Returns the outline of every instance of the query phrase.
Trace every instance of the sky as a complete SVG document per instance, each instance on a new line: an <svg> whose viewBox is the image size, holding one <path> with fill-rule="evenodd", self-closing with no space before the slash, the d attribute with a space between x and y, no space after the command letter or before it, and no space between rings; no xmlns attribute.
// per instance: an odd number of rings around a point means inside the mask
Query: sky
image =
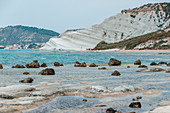
<svg viewBox="0 0 170 113"><path fill-rule="evenodd" d="M121 12L121 10L126 9L138 7L145 4L150 3L169 2L169 0L0 0L0 27L5 27L11 25L23 25L30 26L47 29L53 30L57 32L61 33L69 29L73 29L88 28L95 24L99 24L100 23L105 19L111 16Z"/></svg>

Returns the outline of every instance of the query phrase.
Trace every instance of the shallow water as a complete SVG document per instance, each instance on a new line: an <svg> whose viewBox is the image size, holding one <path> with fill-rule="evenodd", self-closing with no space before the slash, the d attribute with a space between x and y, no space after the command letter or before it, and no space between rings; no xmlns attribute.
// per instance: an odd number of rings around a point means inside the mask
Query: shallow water
<svg viewBox="0 0 170 113"><path fill-rule="evenodd" d="M95 53L97 52L91 53L62 53L46 52L35 50L0 50L0 63L1 63L6 66L9 66L19 64L24 64L22 65L32 62L33 60L37 60L41 63L46 63L50 66L52 66L55 61L57 61L61 63L64 63L65 65L72 64L76 61L85 62L89 64L90 63L103 64L107 64L110 58L115 58L121 60L123 64L130 64L134 62L135 60L140 59L144 62L142 63L149 63L153 61L157 62L161 61L165 61L166 62L170 61L170 55L166 54L152 53Z"/></svg>

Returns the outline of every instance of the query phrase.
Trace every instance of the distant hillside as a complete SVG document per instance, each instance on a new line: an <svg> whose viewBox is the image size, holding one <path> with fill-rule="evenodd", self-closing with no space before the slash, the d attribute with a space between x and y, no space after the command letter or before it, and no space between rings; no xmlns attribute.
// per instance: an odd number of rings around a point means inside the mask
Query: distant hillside
<svg viewBox="0 0 170 113"><path fill-rule="evenodd" d="M127 49L125 50L134 49L170 49L170 27L166 28L165 30L161 31L160 31L149 33L148 34L136 37L126 40L115 43L107 43L104 41L102 41L94 48L98 50L115 49L115 48L122 49Z"/></svg>
<svg viewBox="0 0 170 113"><path fill-rule="evenodd" d="M35 27L31 27L18 25L16 26L9 26L4 28L0 28L0 45L6 46L11 45L17 44L22 45L30 44L35 43L44 43L48 41L51 37L59 36L59 33L55 32L51 30L41 29Z"/></svg>

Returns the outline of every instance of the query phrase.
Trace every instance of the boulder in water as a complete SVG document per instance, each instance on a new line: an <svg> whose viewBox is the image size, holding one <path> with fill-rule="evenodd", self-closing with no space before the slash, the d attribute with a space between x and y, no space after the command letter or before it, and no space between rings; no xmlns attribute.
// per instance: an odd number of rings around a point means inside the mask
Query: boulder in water
<svg viewBox="0 0 170 113"><path fill-rule="evenodd" d="M55 73L54 69L50 68L47 68L43 70L38 73L40 75L55 75Z"/></svg>
<svg viewBox="0 0 170 113"><path fill-rule="evenodd" d="M99 66L94 63L93 63L88 66L90 67L97 67Z"/></svg>
<svg viewBox="0 0 170 113"><path fill-rule="evenodd" d="M129 107L134 108L141 108L142 107L140 102L132 102L129 106Z"/></svg>
<svg viewBox="0 0 170 113"><path fill-rule="evenodd" d="M42 63L40 67L47 67L46 63L43 63L43 65Z"/></svg>
<svg viewBox="0 0 170 113"><path fill-rule="evenodd" d="M141 65L141 60L139 58L138 60L134 62L134 65Z"/></svg>
<svg viewBox="0 0 170 113"><path fill-rule="evenodd" d="M120 72L118 72L117 70L115 71L110 75L116 76L120 76L121 75Z"/></svg>
<svg viewBox="0 0 170 113"><path fill-rule="evenodd" d="M157 66L158 64L155 62L153 62L149 65L153 66Z"/></svg>
<svg viewBox="0 0 170 113"><path fill-rule="evenodd" d="M108 64L110 66L120 66L121 65L121 61L117 60L118 59L111 58Z"/></svg>
<svg viewBox="0 0 170 113"><path fill-rule="evenodd" d="M25 66L23 65L17 64L16 66L12 66L12 68L25 68Z"/></svg>
<svg viewBox="0 0 170 113"><path fill-rule="evenodd" d="M37 60L32 61L34 62L24 65L28 68L39 68L40 66L40 65Z"/></svg>
<svg viewBox="0 0 170 113"><path fill-rule="evenodd" d="M0 69L3 69L3 65L1 63L0 65Z"/></svg>
<svg viewBox="0 0 170 113"><path fill-rule="evenodd" d="M29 77L30 78L23 79L25 80L21 80L18 82L27 83L32 83L33 81L33 79Z"/></svg>

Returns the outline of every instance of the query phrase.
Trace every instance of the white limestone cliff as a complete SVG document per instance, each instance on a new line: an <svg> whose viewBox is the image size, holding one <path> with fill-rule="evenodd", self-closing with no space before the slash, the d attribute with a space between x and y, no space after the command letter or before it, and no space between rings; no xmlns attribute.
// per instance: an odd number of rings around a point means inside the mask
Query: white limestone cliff
<svg viewBox="0 0 170 113"><path fill-rule="evenodd" d="M170 23L170 17L169 13L163 10L164 8L169 6L168 3L161 3L163 4L159 4L145 5L139 8L132 9L126 10L122 10L122 12L114 16L108 17L110 18L105 19L103 23L95 25L90 28L87 29L77 30L65 32L60 35L60 37L56 37L52 38L47 42L45 46L40 49L43 50L57 50L55 51L62 50L85 50L88 48L94 48L100 41L104 41L108 43L112 43L121 41L127 39L142 35L162 29L166 28Z"/></svg>

